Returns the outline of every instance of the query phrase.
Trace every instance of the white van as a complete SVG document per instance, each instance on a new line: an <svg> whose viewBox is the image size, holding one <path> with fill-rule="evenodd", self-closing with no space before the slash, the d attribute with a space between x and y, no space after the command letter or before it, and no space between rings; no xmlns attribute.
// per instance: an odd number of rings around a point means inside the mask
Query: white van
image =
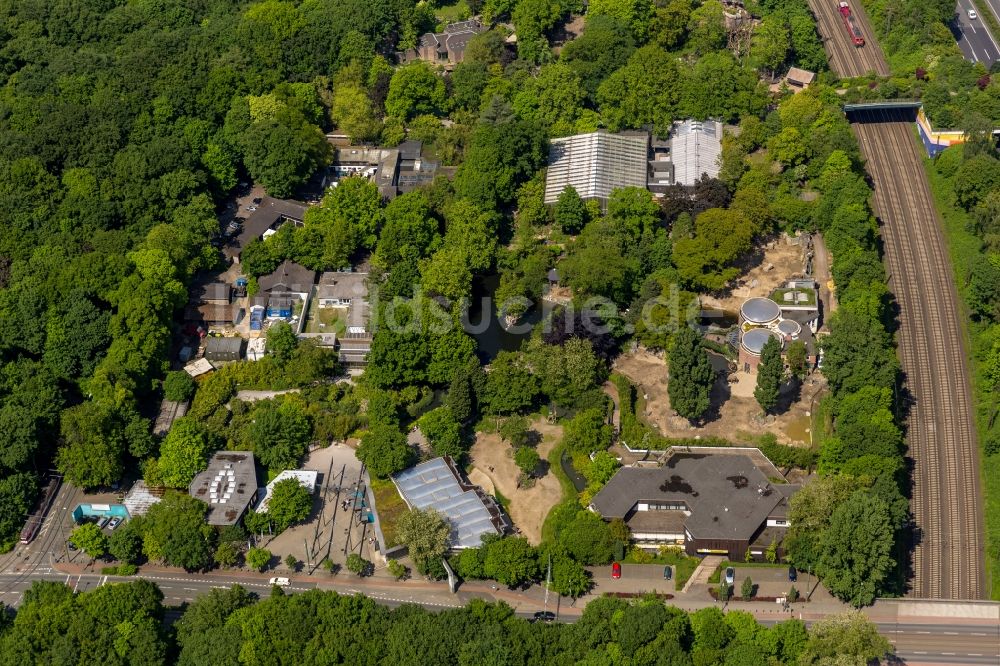
<svg viewBox="0 0 1000 666"><path fill-rule="evenodd" d="M269 581L269 585L276 585L282 587L286 587L290 585L290 580L286 577L272 577Z"/></svg>

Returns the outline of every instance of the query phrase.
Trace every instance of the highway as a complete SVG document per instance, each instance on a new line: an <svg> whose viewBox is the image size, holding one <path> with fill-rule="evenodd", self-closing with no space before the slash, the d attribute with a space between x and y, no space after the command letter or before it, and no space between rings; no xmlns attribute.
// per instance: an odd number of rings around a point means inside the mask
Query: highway
<svg viewBox="0 0 1000 666"><path fill-rule="evenodd" d="M982 522L977 449L972 413L967 362L953 273L909 118L883 111L856 115L853 125L874 184L874 208L880 222L890 287L899 305L897 342L904 378L904 401L909 410L906 421L909 456L913 463L911 507L917 527L914 543L910 596L921 598L944 599L980 599L984 596Z"/></svg>
<svg viewBox="0 0 1000 666"><path fill-rule="evenodd" d="M973 62L982 62L988 69L993 62L1000 60L1000 48L982 18L970 19L968 15L968 11L975 8L970 0L959 0L956 7L956 17L951 27L959 47L967 59ZM1000 0L994 0L999 7Z"/></svg>
<svg viewBox="0 0 1000 666"><path fill-rule="evenodd" d="M928 665L937 664L969 664L994 666L1000 662L1000 623L992 617L997 615L995 604L984 605L988 618L959 617L939 618L903 617L896 602L881 602L869 610L879 630L896 648L896 663ZM338 577L325 581L299 581L292 575L292 584L284 591L292 593L315 589L334 590L343 594L362 593L379 603L392 608L405 604L416 604L432 610L463 605L473 598L500 599L511 605L519 617L530 618L541 606L537 599L506 591L493 594L485 584L468 584L455 595L450 595L441 583L431 588L419 582L420 587L411 587L409 581L389 587L351 577ZM164 573L142 574L143 579L154 581L163 592L165 606L180 607L214 588L227 588L236 583L263 597L271 593L266 576L185 574ZM48 580L62 582L81 592L103 585L129 579L90 574L69 575L51 570L40 570L11 584L12 574L0 574L0 586L7 588L0 596L0 602L16 606L33 580ZM584 605L571 606L553 596L548 605L549 610L558 611L560 622L575 622ZM717 604L706 596L703 601L677 604L688 611ZM766 624L773 624L790 616L775 612L761 620ZM801 619L812 625L823 613L808 613ZM171 611L167 615L176 618L180 611ZM739 610L739 605L731 605L729 610Z"/></svg>
<svg viewBox="0 0 1000 666"><path fill-rule="evenodd" d="M809 4L817 20L817 27L827 52L831 69L841 77L857 77L873 72L880 76L888 76L890 73L888 65L871 29L869 20L859 0L850 1L850 9L863 34L866 44L862 47L855 47L848 36L839 11L837 0L809 0Z"/></svg>

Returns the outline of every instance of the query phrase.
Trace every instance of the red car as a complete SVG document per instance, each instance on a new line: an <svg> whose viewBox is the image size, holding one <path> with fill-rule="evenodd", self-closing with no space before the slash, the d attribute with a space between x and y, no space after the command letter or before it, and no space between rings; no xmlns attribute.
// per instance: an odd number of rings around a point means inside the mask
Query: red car
<svg viewBox="0 0 1000 666"><path fill-rule="evenodd" d="M615 561L612 565L612 570L611 575L612 579L621 579L621 564Z"/></svg>

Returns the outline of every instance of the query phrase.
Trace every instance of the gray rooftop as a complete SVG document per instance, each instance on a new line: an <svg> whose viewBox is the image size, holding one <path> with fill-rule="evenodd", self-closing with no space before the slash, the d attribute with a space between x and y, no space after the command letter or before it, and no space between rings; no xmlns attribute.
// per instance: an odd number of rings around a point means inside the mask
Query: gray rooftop
<svg viewBox="0 0 1000 666"><path fill-rule="evenodd" d="M235 251L236 255L253 240L261 238L266 231L272 228L283 219L288 219L302 223L307 206L294 201L277 199L270 197L263 197L256 210L247 218L242 231L237 238Z"/></svg>
<svg viewBox="0 0 1000 666"><path fill-rule="evenodd" d="M765 328L755 328L744 333L741 339L741 344L750 352L754 354L760 355L765 345L772 337L780 340L780 336L775 332Z"/></svg>
<svg viewBox="0 0 1000 666"><path fill-rule="evenodd" d="M671 160L674 165L675 183L688 186L693 185L704 174L716 178L720 170L720 162L722 131L721 123L709 120L705 121L688 120L675 125L670 141Z"/></svg>
<svg viewBox="0 0 1000 666"><path fill-rule="evenodd" d="M640 501L663 501L684 502L690 512L683 525L694 539L749 540L770 515L783 515L785 502L799 486L773 485L747 455L720 455L704 453L680 453L672 456L662 468L622 467L593 499L591 506L606 518L626 518Z"/></svg>
<svg viewBox="0 0 1000 666"><path fill-rule="evenodd" d="M462 481L454 464L449 458L439 457L413 467L393 476L393 480L402 496L410 508L435 509L448 518L451 524L451 547L459 549L478 547L484 534L501 534L504 520L500 511L492 501L487 499L480 489Z"/></svg>
<svg viewBox="0 0 1000 666"><path fill-rule="evenodd" d="M645 189L647 184L648 133L612 134L603 131L554 139L550 142L549 165L546 175L544 203L555 204L567 185L573 187L581 198L607 200L613 190L633 186Z"/></svg>
<svg viewBox="0 0 1000 666"><path fill-rule="evenodd" d="M778 318L781 313L779 306L771 299L763 297L757 297L749 299L742 304L740 310L744 319L751 322L763 324L768 323Z"/></svg>
<svg viewBox="0 0 1000 666"><path fill-rule="evenodd" d="M273 273L258 278L258 284L261 292L310 292L315 280L316 272L290 260L284 260Z"/></svg>
<svg viewBox="0 0 1000 666"><path fill-rule="evenodd" d="M206 470L198 474L189 485L189 495L208 503L207 523L211 525L232 525L239 521L256 495L257 487L257 480L253 453L249 451L222 451L213 455Z"/></svg>
<svg viewBox="0 0 1000 666"><path fill-rule="evenodd" d="M317 290L317 297L321 299L365 299L368 294L366 282L368 274L356 272L336 272L332 271L322 273Z"/></svg>

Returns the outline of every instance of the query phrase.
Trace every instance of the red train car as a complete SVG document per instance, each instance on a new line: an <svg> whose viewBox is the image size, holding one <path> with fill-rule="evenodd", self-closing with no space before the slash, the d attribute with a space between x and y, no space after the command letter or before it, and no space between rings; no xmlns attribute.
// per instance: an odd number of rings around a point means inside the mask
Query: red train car
<svg viewBox="0 0 1000 666"><path fill-rule="evenodd" d="M856 22L846 1L839 2L839 11L846 29L855 47L862 47L866 44L862 33Z"/></svg>
<svg viewBox="0 0 1000 666"><path fill-rule="evenodd" d="M60 485L61 477L52 477L43 489L40 497L33 513L29 515L25 525L21 531L20 536L20 544L28 544L35 538L44 521L45 516L51 505L56 495Z"/></svg>

